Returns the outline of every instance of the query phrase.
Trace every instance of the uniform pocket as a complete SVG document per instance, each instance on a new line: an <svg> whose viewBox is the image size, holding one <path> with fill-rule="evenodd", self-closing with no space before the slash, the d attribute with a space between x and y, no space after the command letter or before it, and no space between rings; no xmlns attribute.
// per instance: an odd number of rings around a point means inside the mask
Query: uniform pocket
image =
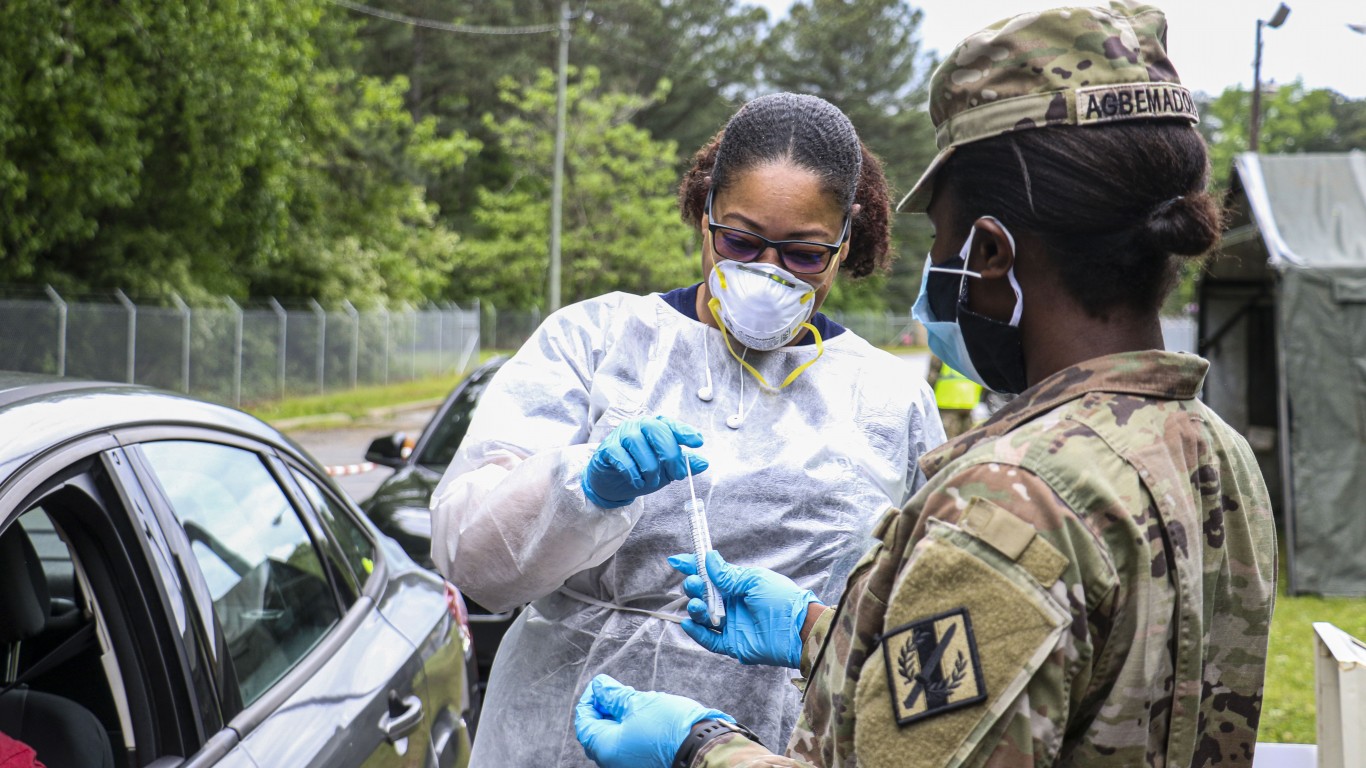
<svg viewBox="0 0 1366 768"><path fill-rule="evenodd" d="M876 646L869 649L856 689L855 749L860 767L961 766L981 742L999 737L1002 717L1056 648L1070 621L1070 613L1040 581L1039 573L1051 574L1048 584L1057 580L1068 560L1039 536L1002 550L1001 541L932 518L923 539L917 543L888 604L884 629ZM1041 558L1052 566L1042 570L1037 563Z"/></svg>

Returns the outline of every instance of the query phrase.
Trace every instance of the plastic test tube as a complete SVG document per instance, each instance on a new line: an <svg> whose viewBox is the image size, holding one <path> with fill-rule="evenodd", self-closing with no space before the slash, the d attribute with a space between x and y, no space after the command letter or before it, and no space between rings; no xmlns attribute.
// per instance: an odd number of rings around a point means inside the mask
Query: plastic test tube
<svg viewBox="0 0 1366 768"><path fill-rule="evenodd" d="M704 585L704 594L711 626L718 629L723 626L726 615L724 605L709 575L706 565L706 553L713 548L711 541L704 502L696 497L690 464L685 458L689 482L690 500L687 510L690 516L694 551L697 567L697 572Z"/></svg>

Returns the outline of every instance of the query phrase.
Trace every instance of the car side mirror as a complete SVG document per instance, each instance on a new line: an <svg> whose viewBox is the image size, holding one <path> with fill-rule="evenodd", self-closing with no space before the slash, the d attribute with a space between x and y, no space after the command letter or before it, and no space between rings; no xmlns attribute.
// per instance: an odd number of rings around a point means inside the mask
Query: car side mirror
<svg viewBox="0 0 1366 768"><path fill-rule="evenodd" d="M411 450L407 437L404 433L400 432L374 439L365 453L365 460L380 465L395 468L401 467Z"/></svg>

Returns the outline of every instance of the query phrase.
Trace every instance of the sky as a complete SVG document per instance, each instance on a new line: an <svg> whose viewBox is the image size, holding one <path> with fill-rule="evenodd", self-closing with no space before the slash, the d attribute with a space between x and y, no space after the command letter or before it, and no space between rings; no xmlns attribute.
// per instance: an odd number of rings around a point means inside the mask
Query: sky
<svg viewBox="0 0 1366 768"><path fill-rule="evenodd" d="M1281 28L1263 30L1262 78L1264 83L1287 83L1300 76L1308 88L1331 88L1353 99L1366 98L1366 36L1346 28L1348 23L1366 25L1366 3L1359 0L1289 0L1290 14ZM1270 19L1279 4L1274 0L1160 0L1156 4L1166 12L1169 26L1168 51L1186 87L1215 96L1233 84L1251 90L1257 18ZM962 38L993 22L1021 12L1065 5L1109 5L1104 2L1070 2L1057 0L910 0L910 4L925 11L920 33L926 48L945 54ZM793 0L746 0L769 9L772 20L785 15Z"/></svg>

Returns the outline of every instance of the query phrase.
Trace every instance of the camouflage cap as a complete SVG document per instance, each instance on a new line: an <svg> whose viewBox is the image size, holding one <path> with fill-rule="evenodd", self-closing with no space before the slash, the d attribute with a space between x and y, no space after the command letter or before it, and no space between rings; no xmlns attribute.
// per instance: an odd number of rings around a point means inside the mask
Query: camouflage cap
<svg viewBox="0 0 1366 768"><path fill-rule="evenodd" d="M898 206L898 211L926 211L932 194L934 177L957 146L1014 131L1060 125L1094 125L1133 119L1176 118L1198 123L1198 115L1189 91L1182 86L1166 51L1167 24L1164 13L1154 6L1134 0L1112 0L1108 9L1072 7L1025 13L997 22L959 42L931 76L929 106L939 152L925 173Z"/></svg>

